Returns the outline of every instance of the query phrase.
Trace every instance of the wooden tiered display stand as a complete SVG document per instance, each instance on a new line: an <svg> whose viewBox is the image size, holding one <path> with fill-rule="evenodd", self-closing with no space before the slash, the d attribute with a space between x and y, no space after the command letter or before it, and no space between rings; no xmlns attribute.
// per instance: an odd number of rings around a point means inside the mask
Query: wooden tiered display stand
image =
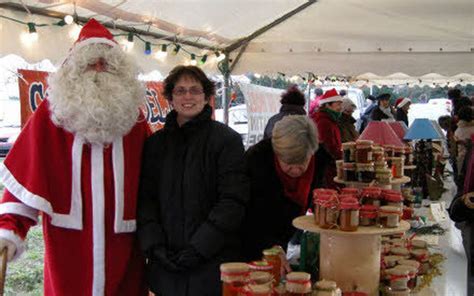
<svg viewBox="0 0 474 296"><path fill-rule="evenodd" d="M359 226L358 230L354 232L347 232L336 229L323 229L315 224L313 215L308 215L299 217L293 220L293 224L296 228L316 233L320 233L320 279L334 280L343 291L352 291L356 290L365 292L372 296L378 295L380 272L381 250L381 235L386 235L400 233L407 231L410 227L409 223L401 220L399 228L382 228L379 226Z"/></svg>
<svg viewBox="0 0 474 296"><path fill-rule="evenodd" d="M404 176L400 178L393 178L390 184L380 184L375 181L370 183L364 182L345 181L336 177L334 179L335 182L341 184L345 184L347 187L362 188L370 186L374 186L379 187L385 189L392 189L400 191L401 189L401 185L410 182L411 180L408 176Z"/></svg>

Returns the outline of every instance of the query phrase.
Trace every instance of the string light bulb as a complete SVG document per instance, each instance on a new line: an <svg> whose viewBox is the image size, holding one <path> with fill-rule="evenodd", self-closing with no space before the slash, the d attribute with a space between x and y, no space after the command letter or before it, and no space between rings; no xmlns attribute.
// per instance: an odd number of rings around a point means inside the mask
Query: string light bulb
<svg viewBox="0 0 474 296"><path fill-rule="evenodd" d="M226 57L224 53L221 53L217 51L215 52L216 58L216 60L219 62L225 59L225 57Z"/></svg>
<svg viewBox="0 0 474 296"><path fill-rule="evenodd" d="M130 43L134 43L134 35L131 31L129 34L128 32L127 41Z"/></svg>
<svg viewBox="0 0 474 296"><path fill-rule="evenodd" d="M167 55L167 46L168 45L164 44L161 46L161 50L156 52L155 56L156 58L161 60L165 58Z"/></svg>
<svg viewBox="0 0 474 296"><path fill-rule="evenodd" d="M190 65L191 65L195 66L197 63L196 59L195 54L191 54L191 58Z"/></svg>
<svg viewBox="0 0 474 296"><path fill-rule="evenodd" d="M201 59L199 63L200 65L204 65L207 60L207 55L204 55Z"/></svg>
<svg viewBox="0 0 474 296"><path fill-rule="evenodd" d="M64 22L68 25L71 25L74 21L74 17L70 15L66 15L64 18Z"/></svg>
<svg viewBox="0 0 474 296"><path fill-rule="evenodd" d="M174 54L172 55L177 55L180 50L181 46L177 44L176 45L172 53Z"/></svg>
<svg viewBox="0 0 474 296"><path fill-rule="evenodd" d="M151 43L147 41L146 43L145 41L145 49L144 53L147 55L150 55L152 51L151 50Z"/></svg>
<svg viewBox="0 0 474 296"><path fill-rule="evenodd" d="M27 24L28 28L29 36L28 38L32 41L36 41L38 38L38 34L36 30L36 26L35 23L29 22Z"/></svg>

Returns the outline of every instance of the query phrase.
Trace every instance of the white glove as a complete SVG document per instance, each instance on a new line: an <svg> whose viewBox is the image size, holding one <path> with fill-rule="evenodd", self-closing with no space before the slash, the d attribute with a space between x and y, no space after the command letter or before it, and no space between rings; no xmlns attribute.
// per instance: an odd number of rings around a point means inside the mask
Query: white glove
<svg viewBox="0 0 474 296"><path fill-rule="evenodd" d="M16 252L17 249L15 244L9 240L2 238L0 238L0 251L1 251L5 248L7 248L7 258L8 262L10 262L14 256Z"/></svg>

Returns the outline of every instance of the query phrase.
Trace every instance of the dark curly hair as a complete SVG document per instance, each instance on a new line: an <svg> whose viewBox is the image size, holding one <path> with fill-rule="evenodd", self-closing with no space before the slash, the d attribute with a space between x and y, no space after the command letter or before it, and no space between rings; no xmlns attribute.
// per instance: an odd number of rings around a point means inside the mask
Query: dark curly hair
<svg viewBox="0 0 474 296"><path fill-rule="evenodd" d="M473 120L473 111L471 106L464 106L459 110L458 117L461 120L467 121L469 122Z"/></svg>
<svg viewBox="0 0 474 296"><path fill-rule="evenodd" d="M447 94L448 98L452 100L455 99L461 98L461 91L460 89L452 88L454 89L449 89Z"/></svg>
<svg viewBox="0 0 474 296"><path fill-rule="evenodd" d="M298 89L297 85L293 85L288 88L286 92L282 94L280 102L282 103L280 104L288 104L295 105L304 106L306 102L304 94Z"/></svg>
<svg viewBox="0 0 474 296"><path fill-rule="evenodd" d="M205 97L208 102L211 96L215 95L215 83L209 79L203 71L199 67L195 66L186 66L180 65L172 69L169 74L164 81L164 87L163 94L167 100L172 101L172 92L174 88L176 83L181 77L186 76L190 77L196 80L201 83Z"/></svg>

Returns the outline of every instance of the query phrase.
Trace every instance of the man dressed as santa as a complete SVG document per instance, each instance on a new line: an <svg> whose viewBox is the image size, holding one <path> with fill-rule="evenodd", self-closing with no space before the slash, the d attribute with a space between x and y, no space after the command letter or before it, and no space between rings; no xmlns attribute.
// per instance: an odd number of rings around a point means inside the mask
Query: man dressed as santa
<svg viewBox="0 0 474 296"><path fill-rule="evenodd" d="M25 238L29 228L37 222L38 216L41 212L45 245L44 274L44 295L146 295L146 288L143 283L143 260L137 248L135 215L142 146L148 132L148 127L139 110L145 94L144 89L137 79L138 70L116 43L108 30L92 18L83 28L69 55L58 71L50 76L48 96L27 123L8 156L0 167L0 180L6 188L0 207L0 249L7 248L9 261L17 257L25 250Z"/></svg>

